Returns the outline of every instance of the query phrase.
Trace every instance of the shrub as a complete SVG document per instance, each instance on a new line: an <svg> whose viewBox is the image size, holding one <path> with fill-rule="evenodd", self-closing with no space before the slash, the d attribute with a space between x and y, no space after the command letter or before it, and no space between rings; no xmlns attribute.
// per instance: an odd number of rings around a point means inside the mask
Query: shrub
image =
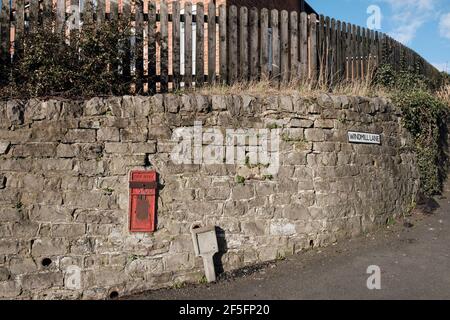
<svg viewBox="0 0 450 320"><path fill-rule="evenodd" d="M395 70L392 65L388 64L384 64L379 67L375 75L374 80L374 84L385 88L390 91L417 90L428 90L432 89L432 84L424 76L414 72L410 70L405 70L405 69L398 71Z"/></svg>
<svg viewBox="0 0 450 320"><path fill-rule="evenodd" d="M81 32L71 32L70 42L66 41L62 34L55 33L48 27L42 26L25 38L24 51L18 55L12 67L10 81L0 92L2 96L24 98L35 97L54 96L75 97L79 98L97 95L118 95L125 94L130 86L129 79L125 81L119 72L119 66L125 57L125 50L120 50L124 43L130 39L130 28L125 25L118 25L118 23L109 23L101 25L85 24Z"/></svg>
<svg viewBox="0 0 450 320"><path fill-rule="evenodd" d="M402 108L403 112L403 122L405 127L412 135L414 139L421 179L421 191L426 196L430 196L438 194L442 192L444 182L446 178L448 166L447 142L448 134L447 119L448 121L448 105L438 98L429 92L421 90L409 90L407 91L399 91L394 96L394 102Z"/></svg>

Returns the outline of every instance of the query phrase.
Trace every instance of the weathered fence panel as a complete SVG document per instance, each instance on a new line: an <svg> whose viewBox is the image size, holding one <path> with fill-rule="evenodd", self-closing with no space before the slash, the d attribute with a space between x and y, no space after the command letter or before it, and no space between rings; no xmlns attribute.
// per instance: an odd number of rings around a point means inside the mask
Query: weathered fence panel
<svg viewBox="0 0 450 320"><path fill-rule="evenodd" d="M132 37L119 45L125 56L121 63L112 67L120 73L124 82L137 93L148 93L165 92L182 88L199 87L207 83L211 86L219 80L221 84L232 84L238 82L269 80L282 85L290 81L304 81L322 85L333 85L344 80L360 80L372 76L377 67L385 63L391 63L396 70L412 70L433 79L439 79L439 72L415 52L385 34L321 15L273 10L221 5L217 7L213 0L206 4L196 1L195 8L191 2L178 2L135 0L112 1L106 0L84 0L80 19L74 19L79 12L80 0L46 0L36 1L14 0L12 9L9 1L3 1L0 14L0 59L2 64L16 63L26 48L23 41L33 32L44 26L71 39L81 30L85 24L119 22L120 28L131 27Z"/></svg>

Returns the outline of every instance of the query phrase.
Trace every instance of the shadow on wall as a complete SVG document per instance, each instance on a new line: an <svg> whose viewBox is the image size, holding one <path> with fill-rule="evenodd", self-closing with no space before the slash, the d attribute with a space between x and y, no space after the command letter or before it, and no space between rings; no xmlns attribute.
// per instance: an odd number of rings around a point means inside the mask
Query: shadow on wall
<svg viewBox="0 0 450 320"><path fill-rule="evenodd" d="M224 231L222 228L216 226L216 232L218 243L219 250L217 254L215 254L213 258L216 272L216 275L220 275L220 274L224 273L223 260L222 262L223 257L228 251L225 229Z"/></svg>

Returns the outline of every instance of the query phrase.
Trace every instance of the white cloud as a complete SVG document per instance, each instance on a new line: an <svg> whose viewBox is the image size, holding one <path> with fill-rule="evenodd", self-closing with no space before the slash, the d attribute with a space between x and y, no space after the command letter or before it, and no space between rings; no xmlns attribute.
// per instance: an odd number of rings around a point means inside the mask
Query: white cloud
<svg viewBox="0 0 450 320"><path fill-rule="evenodd" d="M448 13L441 16L439 25L440 35L443 37L450 39L450 13Z"/></svg>
<svg viewBox="0 0 450 320"><path fill-rule="evenodd" d="M381 0L384 2L389 4L394 14L390 17L394 25L394 27L390 34L395 39L406 45L410 44L414 39L419 29L428 21L434 18L436 11L436 0Z"/></svg>

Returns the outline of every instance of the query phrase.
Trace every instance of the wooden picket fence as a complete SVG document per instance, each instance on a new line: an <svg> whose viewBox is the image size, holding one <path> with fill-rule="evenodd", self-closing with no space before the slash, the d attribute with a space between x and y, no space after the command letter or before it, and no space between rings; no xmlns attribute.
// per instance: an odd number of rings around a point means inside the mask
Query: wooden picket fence
<svg viewBox="0 0 450 320"><path fill-rule="evenodd" d="M124 65L123 72L133 74L138 91L154 93L199 86L265 80L273 81L282 85L290 81L306 81L331 85L341 81L367 79L380 64L390 63L396 70L410 69L432 79L439 79L440 72L418 54L385 34L321 15L292 12L221 5L217 7L212 0L209 4L187 2L182 7L179 2L168 3L164 0L156 2L148 0L97 0L97 7L90 0L85 0L80 15L81 21L93 21L100 24L118 19L130 22L133 27L135 39L128 48L134 52L143 52L145 56L137 57L130 63ZM14 54L23 50L23 42L30 32L44 23L52 23L56 32L68 27L66 22L79 4L79 0L13 0L11 9L9 0L3 0L0 15L0 63L14 63ZM143 46L142 50L138 51L136 46Z"/></svg>

